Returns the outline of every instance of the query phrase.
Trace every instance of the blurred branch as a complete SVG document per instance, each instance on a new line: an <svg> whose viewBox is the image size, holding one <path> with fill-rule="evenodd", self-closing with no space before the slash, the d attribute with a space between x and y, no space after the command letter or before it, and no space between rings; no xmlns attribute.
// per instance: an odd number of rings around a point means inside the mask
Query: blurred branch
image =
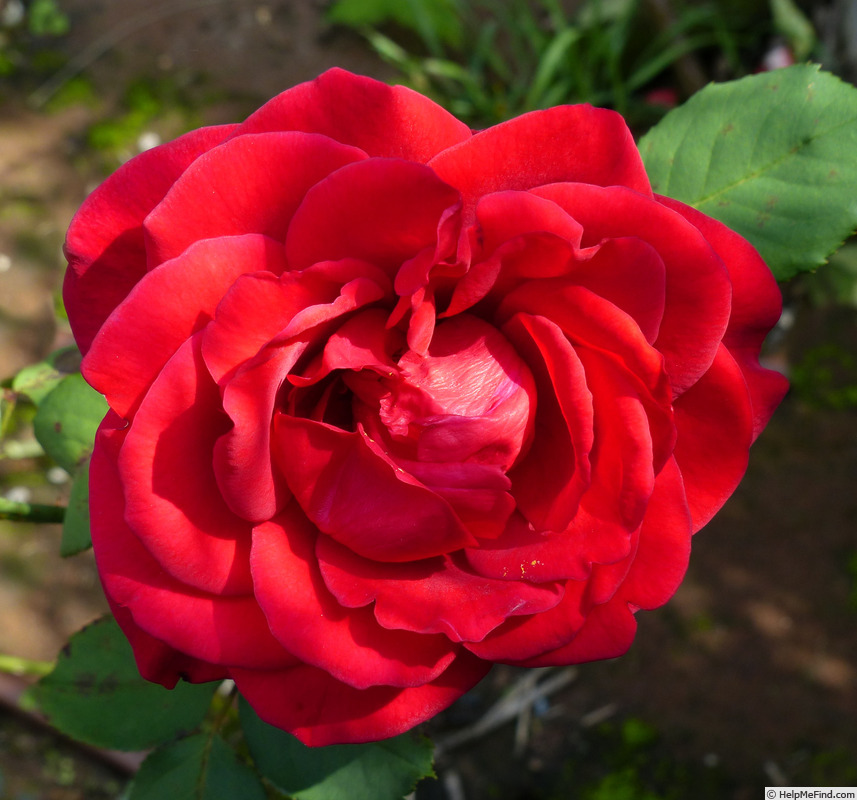
<svg viewBox="0 0 857 800"><path fill-rule="evenodd" d="M70 80L82 72L100 57L112 49L124 39L143 28L161 21L176 14L204 7L222 4L228 0L187 0L183 2L174 2L151 9L127 19L110 29L69 60L62 68L30 95L29 100L34 107L41 108Z"/></svg>
<svg viewBox="0 0 857 800"><path fill-rule="evenodd" d="M35 439L17 440L12 440L0 442L0 459L20 460L33 458L37 458L44 455L44 450L41 446Z"/></svg>
<svg viewBox="0 0 857 800"><path fill-rule="evenodd" d="M65 515L65 507L52 505L34 504L12 501L0 496L0 520L7 520L38 523L62 523Z"/></svg>
<svg viewBox="0 0 857 800"><path fill-rule="evenodd" d="M555 672L551 668L531 670L520 678L513 686L511 690L486 711L484 715L472 725L444 736L436 737L436 755L448 751L465 743L482 737L499 727L523 714L529 715L532 706L538 700L547 697L563 688L576 679L578 672L574 667L567 667ZM543 682L538 682L545 674L552 672Z"/></svg>
<svg viewBox="0 0 857 800"><path fill-rule="evenodd" d="M6 673L17 676L40 677L47 675L53 670L55 665L53 662L37 661L8 655L0 654L0 672Z"/></svg>

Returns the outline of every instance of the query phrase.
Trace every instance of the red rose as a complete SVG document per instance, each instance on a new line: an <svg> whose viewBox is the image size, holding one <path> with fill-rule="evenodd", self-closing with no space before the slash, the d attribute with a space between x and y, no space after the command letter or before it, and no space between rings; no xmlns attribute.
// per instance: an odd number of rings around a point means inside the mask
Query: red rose
<svg viewBox="0 0 857 800"><path fill-rule="evenodd" d="M84 357L83 374L112 406L97 436L91 471L92 537L105 591L147 678L164 684L232 678L262 718L313 745L378 739L400 733L438 712L475 684L495 662L528 666L556 665L618 656L633 640L636 610L661 605L673 594L686 568L691 534L706 523L735 488L745 469L749 447L784 394L784 380L758 365L758 348L781 310L777 286L753 247L721 224L673 200L653 195L632 137L618 114L581 105L535 112L475 134L435 104L410 90L333 70L270 101L241 125L202 129L136 157L95 191L75 217L67 238L66 307Z"/></svg>

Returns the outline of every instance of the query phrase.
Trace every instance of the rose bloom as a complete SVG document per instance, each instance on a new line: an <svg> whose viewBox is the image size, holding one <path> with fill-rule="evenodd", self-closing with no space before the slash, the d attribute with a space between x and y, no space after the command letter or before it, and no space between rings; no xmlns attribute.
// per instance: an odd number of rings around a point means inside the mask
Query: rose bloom
<svg viewBox="0 0 857 800"><path fill-rule="evenodd" d="M434 715L476 684L494 663L538 667L612 658L627 650L635 633L635 612L661 605L674 593L687 567L691 539L732 493L746 469L749 448L785 392L785 380L758 365L759 346L781 311L777 285L755 249L725 226L672 199L654 196L632 137L619 114L583 105L534 112L476 133L422 95L336 69L274 98L240 125L199 129L130 160L87 199L68 231L65 303L83 357L83 375L110 402L92 456L90 504L94 550L104 589L145 677L165 685L232 678L261 718L313 745L374 740L398 734Z"/></svg>

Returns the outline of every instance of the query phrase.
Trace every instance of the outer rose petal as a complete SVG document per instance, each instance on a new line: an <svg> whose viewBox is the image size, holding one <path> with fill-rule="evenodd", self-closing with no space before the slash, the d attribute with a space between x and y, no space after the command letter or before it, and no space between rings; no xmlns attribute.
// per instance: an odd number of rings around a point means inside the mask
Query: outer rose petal
<svg viewBox="0 0 857 800"><path fill-rule="evenodd" d="M501 663L513 663L529 658L534 658L563 646L571 641L587 620L585 604L586 581L567 581L562 600L552 608L537 614L523 617L511 617L502 625L490 633L481 642L468 642L463 645L480 658Z"/></svg>
<svg viewBox="0 0 857 800"><path fill-rule="evenodd" d="M620 186L604 187L568 183L534 189L534 193L558 203L585 227L584 243L595 244L604 239L635 236L652 245L664 261L666 273L664 313L655 347L662 353L675 393L679 394L693 384L708 369L728 324L731 307L731 287L728 274L720 258L698 230L681 216L656 201Z"/></svg>
<svg viewBox="0 0 857 800"><path fill-rule="evenodd" d="M84 356L100 326L146 271L146 257L142 223L151 210L159 203L185 169L201 154L220 143L236 126L224 126L199 129L140 154L123 165L88 197L73 219L67 235L64 250L69 263L63 288L64 302L76 341Z"/></svg>
<svg viewBox="0 0 857 800"><path fill-rule="evenodd" d="M733 288L733 304L728 326L723 341L744 374L752 400L754 423L753 440L759 435L788 389L788 381L780 373L760 367L758 357L763 341L780 316L782 304L781 296L772 273L753 247L742 237L721 223L676 200L659 196L658 201L681 214L699 229L721 257L729 273Z"/></svg>
<svg viewBox="0 0 857 800"><path fill-rule="evenodd" d="M255 594L268 619L272 631L288 650L306 663L322 668L338 680L360 690L379 685L402 687L422 685L438 677L454 659L458 649L443 635L428 636L401 630L395 631L382 628L368 608L348 609L340 605L324 585L315 556L315 547L318 531L307 519L296 503L292 503L284 513L254 529L251 563L255 582Z"/></svg>
<svg viewBox="0 0 857 800"><path fill-rule="evenodd" d="M524 581L490 579L475 574L449 557L431 559L405 564L386 564L362 558L328 537L319 537L316 554L326 586L343 606L357 609L374 603L374 614L380 624L387 628L429 634L443 633L453 641L479 641L510 617L538 613L554 607L562 597L561 584L546 582L535 584Z"/></svg>
<svg viewBox="0 0 857 800"><path fill-rule="evenodd" d="M403 86L392 86L333 67L315 80L296 86L274 98L249 117L236 131L236 135L271 131L292 130L323 134L337 141L360 148L373 157L390 157L424 163L436 154L471 137L470 129L428 98Z"/></svg>
<svg viewBox="0 0 857 800"><path fill-rule="evenodd" d="M651 609L663 604L674 594L685 573L690 554L691 522L687 507L683 502L681 475L674 462L670 460L659 475L627 576L610 599L592 608L587 614L585 623L569 644L537 657L516 662L518 666L535 667L562 665L616 657L625 653L632 643L636 630L634 614L638 608Z"/></svg>
<svg viewBox="0 0 857 800"><path fill-rule="evenodd" d="M585 105L559 107L529 113L479 132L467 141L444 151L428 163L440 178L458 189L470 207L483 196L503 190L523 190L560 182L590 183L599 186L623 185L650 197L650 184L633 138L622 117L615 112Z"/></svg>
<svg viewBox="0 0 857 800"><path fill-rule="evenodd" d="M139 630L192 659L213 664L276 670L297 662L272 636L264 616L252 595L225 597L198 591L168 575L143 546L125 522L121 484L115 461L125 436L122 420L110 412L100 427L91 463L91 531L98 569L105 592L112 606L127 609ZM152 651L153 643L144 638L141 657L148 662L169 655ZM171 673L159 674L159 683L172 681Z"/></svg>
<svg viewBox="0 0 857 800"><path fill-rule="evenodd" d="M187 169L145 221L147 255L149 268L179 255L195 241L208 238L251 233L264 234L283 242L291 218L309 188L340 166L366 158L363 152L318 135L290 132L279 132L242 136L230 140L206 153Z"/></svg>
<svg viewBox="0 0 857 800"><path fill-rule="evenodd" d="M143 396L166 363L184 341L210 321L218 304L231 284L243 273L266 270L279 275L286 267L283 246L271 239L257 234L197 242L177 258L146 274L104 323L83 362L82 371L87 381L106 396L111 408L125 418L132 416ZM123 350L123 358L116 359L117 350Z"/></svg>
<svg viewBox="0 0 857 800"><path fill-rule="evenodd" d="M734 491L745 472L753 436L753 421L750 397L740 369L725 347L721 345L717 356L708 372L687 392L676 400L675 419L678 435L675 451L675 457L683 476L695 532L704 526Z"/></svg>
<svg viewBox="0 0 857 800"><path fill-rule="evenodd" d="M359 690L337 681L324 671L308 666L300 666L278 671L232 669L231 673L241 693L265 722L291 732L305 744L311 746L374 741L398 735L439 713L476 684L488 673L491 664L463 653L436 680L421 686L402 689L380 686Z"/></svg>
<svg viewBox="0 0 857 800"><path fill-rule="evenodd" d="M181 678L192 683L201 683L229 678L229 672L224 666L211 664L191 657L178 651L146 633L136 625L130 612L125 608L118 605L108 597L112 613L131 644L139 672L143 678L172 689Z"/></svg>
<svg viewBox="0 0 857 800"><path fill-rule="evenodd" d="M201 590L221 594L243 594L252 591L249 563L250 545L250 526L228 510L218 490L212 468L212 453L217 436L225 432L228 422L220 406L217 388L206 371L200 353L199 333L181 346L165 367L147 394L126 436L118 462L126 502L125 517L146 548L171 576ZM102 503L106 499L96 486L92 496Z"/></svg>

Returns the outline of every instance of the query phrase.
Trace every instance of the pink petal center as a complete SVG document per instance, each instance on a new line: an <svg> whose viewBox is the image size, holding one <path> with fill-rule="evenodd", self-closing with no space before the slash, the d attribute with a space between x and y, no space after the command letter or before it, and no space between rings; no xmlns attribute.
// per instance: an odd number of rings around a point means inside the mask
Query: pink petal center
<svg viewBox="0 0 857 800"><path fill-rule="evenodd" d="M389 390L380 399L379 416L394 442L402 446L401 455L423 462L450 462L492 465L508 470L529 443L535 409L535 383L529 370L503 335L494 327L470 315L459 315L438 325L426 355L409 350L398 360L399 374L383 380Z"/></svg>

